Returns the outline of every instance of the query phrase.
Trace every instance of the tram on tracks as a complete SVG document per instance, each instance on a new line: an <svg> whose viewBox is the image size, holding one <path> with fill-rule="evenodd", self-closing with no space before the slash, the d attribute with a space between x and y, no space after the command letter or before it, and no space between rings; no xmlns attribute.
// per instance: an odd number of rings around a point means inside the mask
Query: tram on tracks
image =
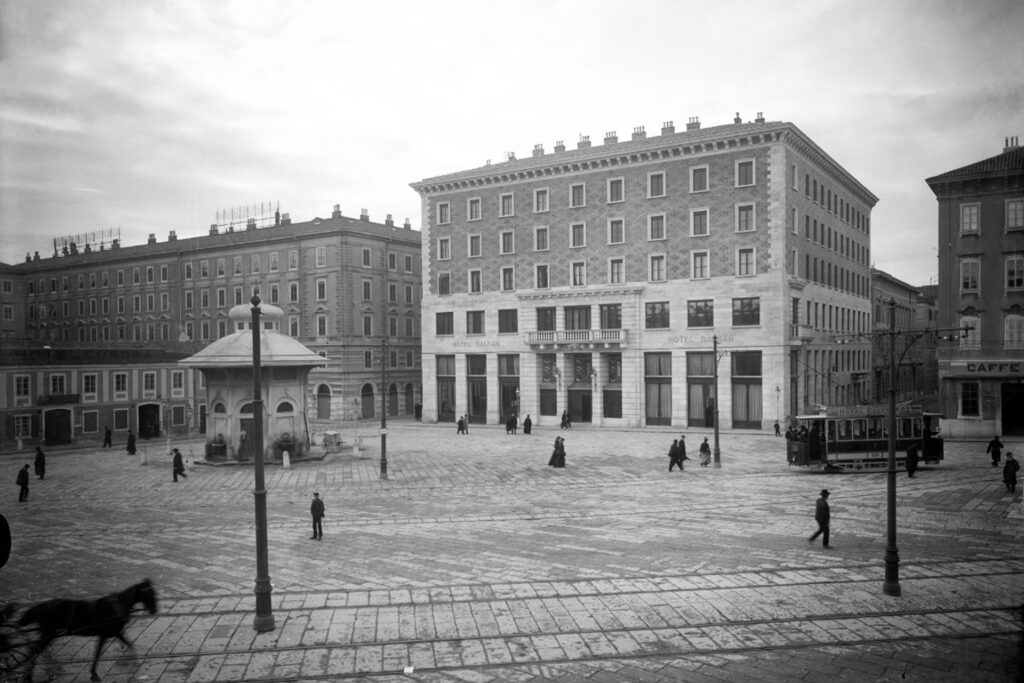
<svg viewBox="0 0 1024 683"><path fill-rule="evenodd" d="M862 472L885 471L888 466L889 419L887 406L832 407L819 414L792 417L787 433L787 458L788 464L831 472ZM937 463L943 460L943 441L937 434L939 414L926 412L920 408L898 407L896 417L896 467L904 471L907 448L913 445L917 446L920 460L926 463Z"/></svg>

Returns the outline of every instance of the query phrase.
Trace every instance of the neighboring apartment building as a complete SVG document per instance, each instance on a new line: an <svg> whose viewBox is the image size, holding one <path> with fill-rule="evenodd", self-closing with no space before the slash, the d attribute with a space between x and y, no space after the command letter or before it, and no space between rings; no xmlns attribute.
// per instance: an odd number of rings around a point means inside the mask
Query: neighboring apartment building
<svg viewBox="0 0 1024 683"><path fill-rule="evenodd" d="M940 394L947 436L990 437L995 434L1024 437L1024 152L1016 137L1007 139L1003 153L926 179L938 201L939 260L938 323L941 328L958 328L963 331L939 347Z"/></svg>
<svg viewBox="0 0 1024 683"><path fill-rule="evenodd" d="M889 327L889 301L895 302L896 336L895 358L898 364L896 387L897 401L921 399L935 391L937 366L934 361L936 345L934 311L919 289L883 271L872 268L873 336L872 353L873 389L870 402L887 402L892 384Z"/></svg>
<svg viewBox="0 0 1024 683"><path fill-rule="evenodd" d="M820 404L852 404L862 397L870 366L870 343L841 344L837 337L870 329L870 212L878 199L792 123L766 122L759 114L757 120L703 129L695 118L679 133L669 121L658 136L648 137L642 126L621 143L612 132L596 147L583 135L575 151L558 142L549 154L538 144L532 156L413 182L422 199L424 296L423 321L424 421L451 421L466 413L474 422L499 423L512 413L551 425L566 410L575 422L624 426L663 425L712 428L717 375L719 422L723 427L759 429Z"/></svg>
<svg viewBox="0 0 1024 683"><path fill-rule="evenodd" d="M5 312L9 296L15 321L7 346L11 349L48 347L57 350L93 349L158 348L183 359L235 330L227 314L233 306L248 302L257 288L263 300L282 308L285 316L279 329L325 357L328 364L309 376L315 395L309 420L326 427L341 420L379 416L381 391L387 392L389 415L413 415L421 391L419 357L420 235L407 224L396 227L390 217L382 224L370 222L365 212L358 218L343 217L336 205L331 218L292 224L286 213L266 228L250 220L243 231L212 226L207 236L178 240L173 231L165 243L151 235L146 245L128 247L113 243L101 248L77 245L50 258L28 258L24 263L0 266L0 293ZM32 405L0 405L0 410L26 412L44 395L64 395L71 410L72 438L92 433L79 404L89 392L79 388L71 373L67 392L47 391L49 378L39 375L40 386L29 388ZM128 390L132 412L124 429L136 430L152 421ZM194 426L203 425L205 401L201 391L189 395ZM180 427L170 420L168 393L157 393L151 398L161 405L159 427ZM387 387L382 387L381 357L387 369ZM199 376L187 378L186 385L199 387ZM0 368L5 379L18 369ZM0 437L14 438L13 427Z"/></svg>

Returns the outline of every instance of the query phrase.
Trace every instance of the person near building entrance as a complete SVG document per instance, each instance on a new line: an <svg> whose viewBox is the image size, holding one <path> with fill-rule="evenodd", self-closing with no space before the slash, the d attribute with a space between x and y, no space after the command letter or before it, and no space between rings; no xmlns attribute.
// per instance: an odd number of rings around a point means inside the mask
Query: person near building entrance
<svg viewBox="0 0 1024 683"><path fill-rule="evenodd" d="M27 462L17 475L16 482L19 487L19 502L24 502L28 500L29 490L29 465Z"/></svg>
<svg viewBox="0 0 1024 683"><path fill-rule="evenodd" d="M104 429L104 438L102 448L108 448L112 447L112 432L108 425Z"/></svg>
<svg viewBox="0 0 1024 683"><path fill-rule="evenodd" d="M46 461L45 455L41 447L37 446L34 462L34 471L40 480L45 479Z"/></svg>
<svg viewBox="0 0 1024 683"><path fill-rule="evenodd" d="M989 443L986 450L991 456L992 466L996 467L1000 464L1001 458L1001 452L1004 445L1002 444L997 434Z"/></svg>
<svg viewBox="0 0 1024 683"><path fill-rule="evenodd" d="M709 465L711 458L711 450L706 436L699 448L700 463L703 468Z"/></svg>
<svg viewBox="0 0 1024 683"><path fill-rule="evenodd" d="M774 433L776 437L780 437L782 436L781 431L780 424L778 420L777 419L774 423Z"/></svg>
<svg viewBox="0 0 1024 683"><path fill-rule="evenodd" d="M808 541L813 542L819 535L823 535L823 547L830 548L829 539L830 515L830 510L828 500L830 493L827 489L823 489L820 494L820 498L816 501L815 514L815 519L818 525L818 530L809 537Z"/></svg>
<svg viewBox="0 0 1024 683"><path fill-rule="evenodd" d="M313 535L309 538L312 540L322 540L322 520L325 516L325 507L323 502L319 497L319 493L314 491L310 511L312 518L312 523Z"/></svg>
<svg viewBox="0 0 1024 683"><path fill-rule="evenodd" d="M183 461L182 455L178 449L172 449L173 457L173 461L172 465L173 471L173 481L178 482L178 476L185 478L187 478Z"/></svg>
<svg viewBox="0 0 1024 683"><path fill-rule="evenodd" d="M1008 491L1015 492L1017 481L1017 473L1019 470L1019 463L1014 457L1012 452L1008 452L1006 458L1006 462L1003 468L1003 481Z"/></svg>
<svg viewBox="0 0 1024 683"><path fill-rule="evenodd" d="M531 434L532 426L532 421L530 415L528 414L525 419L523 423L523 433L527 435Z"/></svg>
<svg viewBox="0 0 1024 683"><path fill-rule="evenodd" d="M570 417L567 410L564 410L561 417L561 421L560 428L565 429L571 428L571 422Z"/></svg>
<svg viewBox="0 0 1024 683"><path fill-rule="evenodd" d="M126 451L131 455L136 455L136 438L133 432L130 429L127 436Z"/></svg>
<svg viewBox="0 0 1024 683"><path fill-rule="evenodd" d="M918 468L919 460L919 454L916 444L912 444L907 448L906 461L905 460L908 477L913 477Z"/></svg>

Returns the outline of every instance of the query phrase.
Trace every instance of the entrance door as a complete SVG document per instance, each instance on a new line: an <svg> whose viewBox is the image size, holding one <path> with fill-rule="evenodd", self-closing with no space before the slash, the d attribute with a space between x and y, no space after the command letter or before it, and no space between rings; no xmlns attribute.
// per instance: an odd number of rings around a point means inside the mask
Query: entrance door
<svg viewBox="0 0 1024 683"><path fill-rule="evenodd" d="M437 386L438 422L455 422L455 380L452 378L438 378Z"/></svg>
<svg viewBox="0 0 1024 683"><path fill-rule="evenodd" d="M487 390L487 381L485 377L483 378L471 378L467 380L468 384L469 414L471 422L477 424L486 424L487 402L486 394Z"/></svg>
<svg viewBox="0 0 1024 683"><path fill-rule="evenodd" d="M519 387L518 379L510 378L504 378L500 380L500 406L499 410L500 416L504 423L510 415L518 415L519 411L517 396L517 391Z"/></svg>
<svg viewBox="0 0 1024 683"><path fill-rule="evenodd" d="M139 436L144 439L157 438L160 434L160 408L159 404L146 404L138 406L138 422Z"/></svg>
<svg viewBox="0 0 1024 683"><path fill-rule="evenodd" d="M693 428L697 427L714 428L714 416L713 385L711 381L703 382L690 380L688 390L688 427Z"/></svg>
<svg viewBox="0 0 1024 683"><path fill-rule="evenodd" d="M253 417L242 417L239 421L240 430L238 438L237 449L237 460L251 460L252 453ZM250 405L250 413L252 409Z"/></svg>
<svg viewBox="0 0 1024 683"><path fill-rule="evenodd" d="M362 417L365 419L375 417L375 408L374 391L371 384L365 384L361 391Z"/></svg>
<svg viewBox="0 0 1024 683"><path fill-rule="evenodd" d="M592 420L592 394L591 390L570 390L568 393L570 419L574 423L590 423Z"/></svg>
<svg viewBox="0 0 1024 683"><path fill-rule="evenodd" d="M47 410L45 417L44 443L48 445L71 443L72 438L71 411L66 409Z"/></svg>
<svg viewBox="0 0 1024 683"><path fill-rule="evenodd" d="M671 425L672 406L671 395L672 385L670 380L660 380L648 378L646 382L646 425Z"/></svg>
<svg viewBox="0 0 1024 683"><path fill-rule="evenodd" d="M1016 384L1002 383L1001 388L1001 401L1002 435L1007 436L1024 436L1024 384Z"/></svg>

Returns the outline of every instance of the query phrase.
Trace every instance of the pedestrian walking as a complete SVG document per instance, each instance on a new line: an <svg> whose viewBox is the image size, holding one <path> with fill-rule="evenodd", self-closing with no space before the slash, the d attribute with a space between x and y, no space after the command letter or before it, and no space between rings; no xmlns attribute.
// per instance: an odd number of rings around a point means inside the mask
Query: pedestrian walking
<svg viewBox="0 0 1024 683"><path fill-rule="evenodd" d="M701 466L705 467L709 465L711 458L711 449L707 437L705 437L699 448L699 461Z"/></svg>
<svg viewBox="0 0 1024 683"><path fill-rule="evenodd" d="M1012 452L1007 452L1006 462L1003 468L1003 481L1009 491L1014 493L1017 483L1017 473L1019 470L1019 463L1014 457Z"/></svg>
<svg viewBox="0 0 1024 683"><path fill-rule="evenodd" d="M104 433L103 448L108 448L112 447L112 432L109 426L105 426Z"/></svg>
<svg viewBox="0 0 1024 683"><path fill-rule="evenodd" d="M41 447L37 446L34 461L34 471L40 480L45 479L46 460L45 455Z"/></svg>
<svg viewBox="0 0 1024 683"><path fill-rule="evenodd" d="M830 493L827 489L822 489L819 498L816 502L815 511L815 519L818 525L818 530L808 538L809 542L813 542L819 535L823 535L823 548L831 548L829 542L830 512L828 501Z"/></svg>
<svg viewBox="0 0 1024 683"><path fill-rule="evenodd" d="M919 456L918 449L916 444L912 444L907 448L906 461L906 468L908 475L908 477L913 478L916 471L917 471L919 462Z"/></svg>
<svg viewBox="0 0 1024 683"><path fill-rule="evenodd" d="M19 472L16 479L16 482L19 487L19 502L24 502L28 500L29 490L29 465L27 462Z"/></svg>
<svg viewBox="0 0 1024 683"><path fill-rule="evenodd" d="M517 416L513 414L510 418L511 432L514 435L518 433L518 420Z"/></svg>
<svg viewBox="0 0 1024 683"><path fill-rule="evenodd" d="M689 459L687 455L685 439L685 435L680 435L678 440L680 460L680 468L682 469L684 462Z"/></svg>
<svg viewBox="0 0 1024 683"><path fill-rule="evenodd" d="M571 428L571 422L570 417L567 411L568 410L564 410L561 417L561 421L560 428L563 429L567 429Z"/></svg>
<svg viewBox="0 0 1024 683"><path fill-rule="evenodd" d="M172 466L173 470L173 480L176 484L179 475L184 478L187 478L185 471L182 454L180 452L177 448L172 448L173 460Z"/></svg>
<svg viewBox="0 0 1024 683"><path fill-rule="evenodd" d="M780 424L778 420L777 419L774 423L774 433L776 437L781 437L781 431Z"/></svg>
<svg viewBox="0 0 1024 683"><path fill-rule="evenodd" d="M461 435L464 431L464 419L460 416L457 420L457 435Z"/></svg>
<svg viewBox="0 0 1024 683"><path fill-rule="evenodd" d="M566 456L563 437L558 436L555 440L553 451L550 459L548 465L557 468L565 468Z"/></svg>
<svg viewBox="0 0 1024 683"><path fill-rule="evenodd" d="M523 423L523 432L527 435L531 434L532 426L532 421L530 415L528 414L525 419Z"/></svg>
<svg viewBox="0 0 1024 683"><path fill-rule="evenodd" d="M126 448L127 452L131 455L136 455L136 438L133 432L130 429L127 436Z"/></svg>
<svg viewBox="0 0 1024 683"><path fill-rule="evenodd" d="M679 444L679 440L677 439L672 441L672 444L668 450L669 464L668 472L672 472L674 467L678 465L679 469L683 471L683 465L680 457Z"/></svg>
<svg viewBox="0 0 1024 683"><path fill-rule="evenodd" d="M311 503L310 512L312 519L312 524L313 534L309 539L322 540L323 531L322 528L322 520L325 516L325 507L323 502L319 497L319 492L313 492L313 499Z"/></svg>
<svg viewBox="0 0 1024 683"><path fill-rule="evenodd" d="M464 414L462 418L462 423L463 433L468 436L469 433L469 419L468 414Z"/></svg>
<svg viewBox="0 0 1024 683"><path fill-rule="evenodd" d="M1000 441L997 434L989 443L986 450L987 453L991 454L992 466L996 467L1000 464L1001 458L1001 451L1004 446Z"/></svg>

